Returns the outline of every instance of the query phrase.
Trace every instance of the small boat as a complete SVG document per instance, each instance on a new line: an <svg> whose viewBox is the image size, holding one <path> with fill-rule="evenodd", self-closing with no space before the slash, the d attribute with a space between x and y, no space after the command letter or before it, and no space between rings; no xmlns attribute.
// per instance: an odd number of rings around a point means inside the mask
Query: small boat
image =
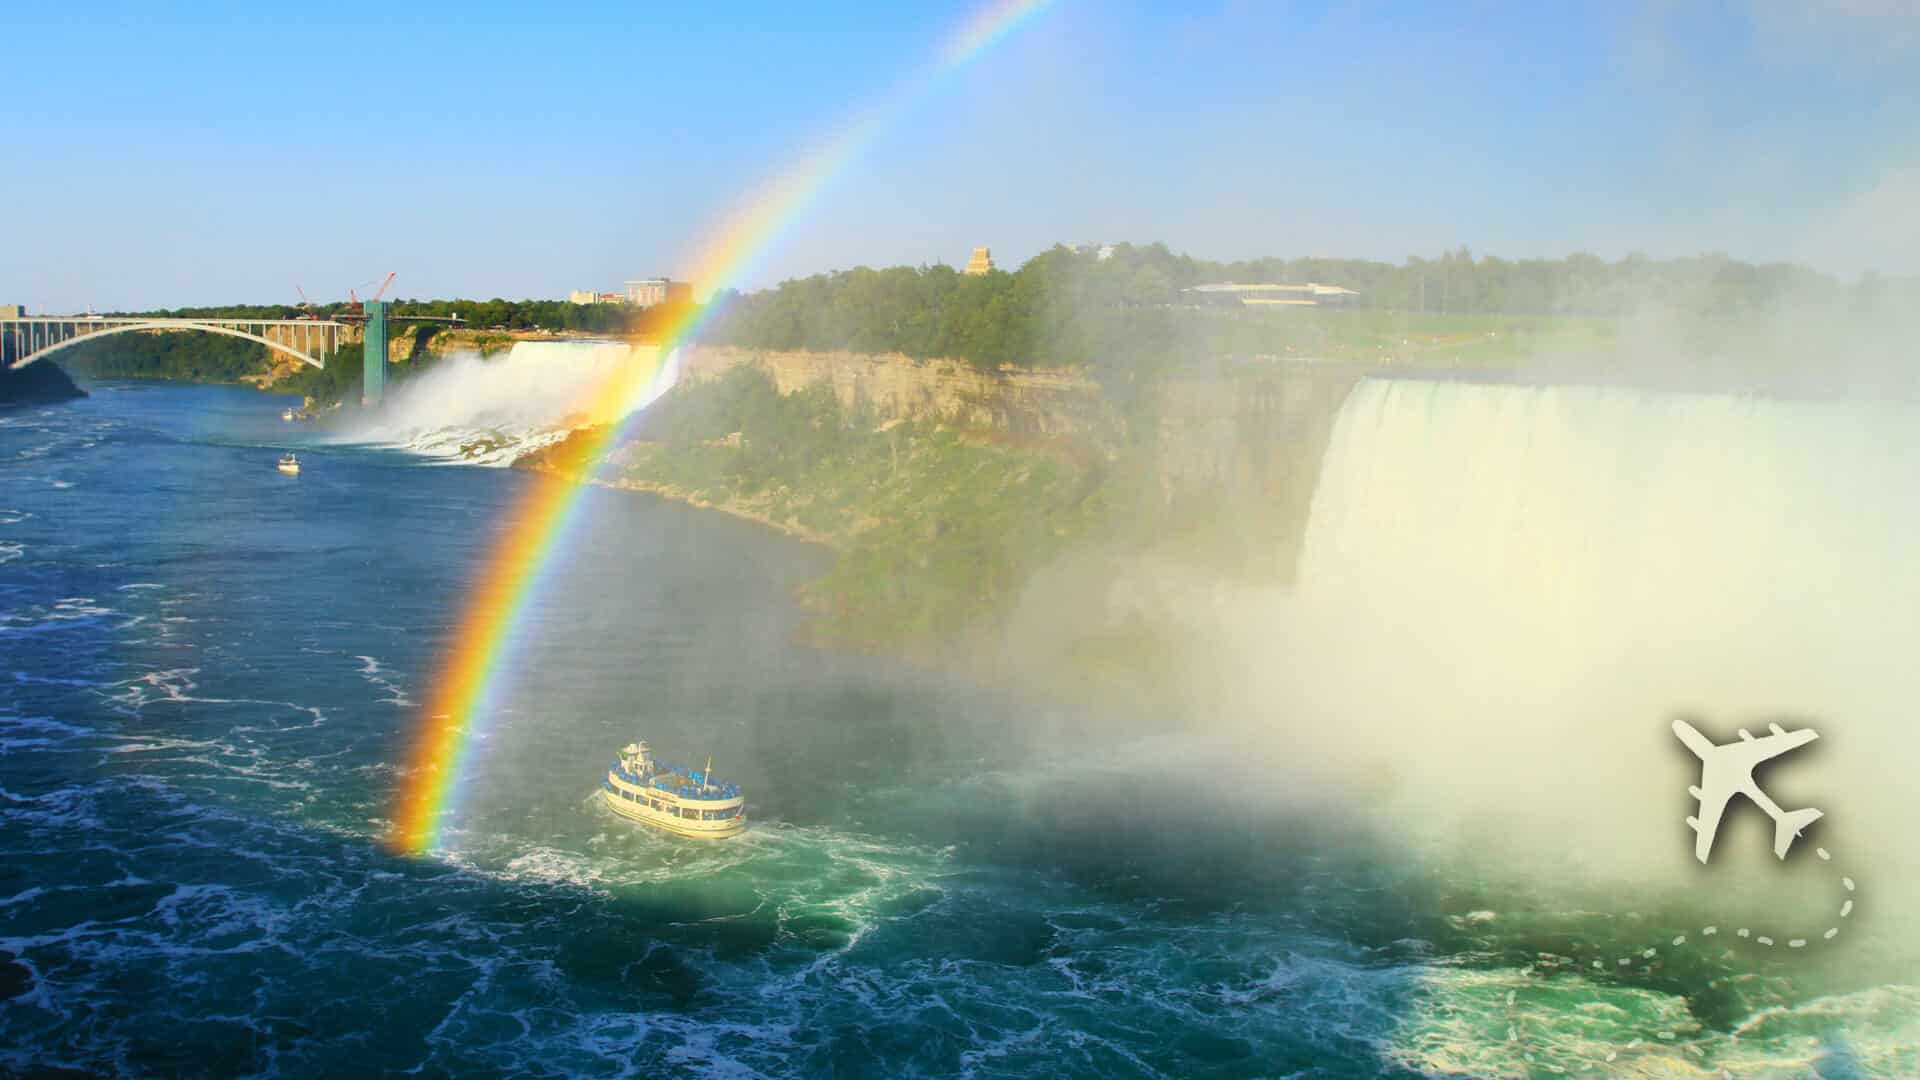
<svg viewBox="0 0 1920 1080"><path fill-rule="evenodd" d="M745 831L744 797L737 785L721 782L711 773L711 757L706 770L695 770L668 765L654 759L645 741L629 743L609 768L602 785L605 802L617 814L683 837L726 838Z"/></svg>
<svg viewBox="0 0 1920 1080"><path fill-rule="evenodd" d="M276 466L279 472L291 475L297 475L300 471L300 464L295 454L290 452L279 458Z"/></svg>
<svg viewBox="0 0 1920 1080"><path fill-rule="evenodd" d="M281 415L282 420L288 422L296 421L297 417L295 410L291 408L286 408Z"/></svg>

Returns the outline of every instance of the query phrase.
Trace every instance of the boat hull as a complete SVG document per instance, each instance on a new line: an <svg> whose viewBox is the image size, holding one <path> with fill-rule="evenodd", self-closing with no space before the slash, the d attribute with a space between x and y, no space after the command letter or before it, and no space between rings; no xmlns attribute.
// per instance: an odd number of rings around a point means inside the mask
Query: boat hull
<svg viewBox="0 0 1920 1080"><path fill-rule="evenodd" d="M655 809L643 801L630 800L621 796L618 788L610 786L602 788L602 800L616 814L630 820L637 821L679 836L701 839L723 839L736 836L745 831L747 821L743 812L729 818L714 820L682 817L677 808Z"/></svg>

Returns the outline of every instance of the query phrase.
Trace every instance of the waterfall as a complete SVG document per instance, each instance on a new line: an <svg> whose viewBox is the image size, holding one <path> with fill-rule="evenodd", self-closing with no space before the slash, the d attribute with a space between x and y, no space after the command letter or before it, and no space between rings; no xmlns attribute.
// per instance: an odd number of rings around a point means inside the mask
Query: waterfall
<svg viewBox="0 0 1920 1080"><path fill-rule="evenodd" d="M1771 791L1785 806L1827 805L1833 835L1905 850L1920 721L1920 412L1906 405L1575 388L1370 379L1357 385L1338 415L1313 500L1294 603L1308 629L1292 641L1313 656L1294 667L1313 699L1291 703L1350 725L1447 799L1478 800L1507 817L1543 809L1657 830L1658 842L1676 842L1691 762L1667 732L1676 710L1705 716L1718 740L1782 716L1816 724L1824 740Z"/></svg>
<svg viewBox="0 0 1920 1080"><path fill-rule="evenodd" d="M474 353L457 353L391 389L382 409L355 418L341 434L348 440L395 446L422 454L474 464L505 466L521 454L556 441L590 420L602 422L610 418L586 416L594 391L624 365L654 362L658 347L603 341L520 341L506 356L487 358Z"/></svg>

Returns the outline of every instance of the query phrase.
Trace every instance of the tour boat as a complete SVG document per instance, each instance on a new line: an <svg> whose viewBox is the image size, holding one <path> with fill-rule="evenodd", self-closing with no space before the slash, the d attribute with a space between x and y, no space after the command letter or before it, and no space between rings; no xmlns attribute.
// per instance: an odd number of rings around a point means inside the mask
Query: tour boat
<svg viewBox="0 0 1920 1080"><path fill-rule="evenodd" d="M653 758L645 741L627 744L611 765L603 782L603 798L615 813L683 837L722 838L736 836L745 830L744 798L737 785L719 781L711 774L711 757L704 771L667 765Z"/></svg>
<svg viewBox="0 0 1920 1080"><path fill-rule="evenodd" d="M300 470L300 464L295 454L289 452L279 459L276 466L279 471L291 475L297 475Z"/></svg>
<svg viewBox="0 0 1920 1080"><path fill-rule="evenodd" d="M288 408L282 411L282 421L290 422L295 421L297 417L295 412L292 408Z"/></svg>

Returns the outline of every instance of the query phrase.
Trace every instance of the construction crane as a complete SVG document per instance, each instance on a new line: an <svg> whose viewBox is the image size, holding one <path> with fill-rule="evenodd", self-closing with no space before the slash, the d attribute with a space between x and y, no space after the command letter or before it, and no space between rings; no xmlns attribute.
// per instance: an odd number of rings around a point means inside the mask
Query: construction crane
<svg viewBox="0 0 1920 1080"><path fill-rule="evenodd" d="M380 300L398 272L390 272L380 284L379 288L369 299L375 301ZM350 287L349 294L353 309L357 312L364 312L363 303Z"/></svg>
<svg viewBox="0 0 1920 1080"><path fill-rule="evenodd" d="M378 300L383 297L399 271L389 274L369 298L362 300L353 288L348 289L348 306L324 316L311 300L307 300L307 290L296 284L293 289L300 293L301 319L332 319L346 323L360 323L367 315L367 300ZM457 327L466 321L457 315L388 315L388 319L405 323L446 323L452 327Z"/></svg>

